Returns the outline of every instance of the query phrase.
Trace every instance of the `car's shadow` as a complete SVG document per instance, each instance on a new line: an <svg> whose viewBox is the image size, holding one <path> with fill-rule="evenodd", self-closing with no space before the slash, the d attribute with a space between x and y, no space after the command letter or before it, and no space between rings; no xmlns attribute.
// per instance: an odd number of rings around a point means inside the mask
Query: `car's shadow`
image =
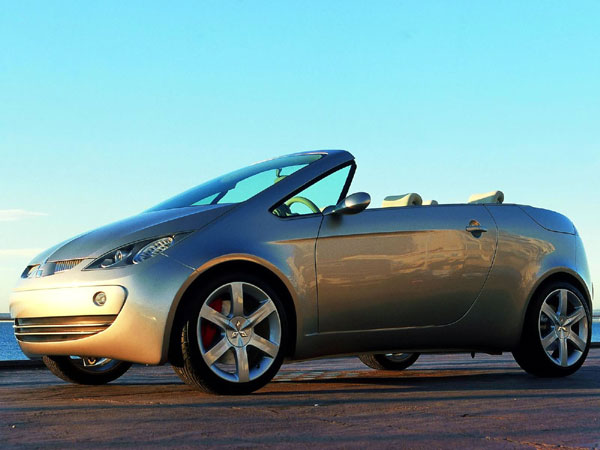
<svg viewBox="0 0 600 450"><path fill-rule="evenodd" d="M359 375L350 377L283 381L278 382L284 384L305 386L312 385L335 385L338 392L340 388L349 391L358 391L365 392L365 388L370 387L372 391L380 392L388 388L398 392L425 391L443 391L447 392L456 391L512 391L525 390L529 391L560 390L595 390L600 389L600 370L596 367L587 368L583 367L576 374L562 378L542 378L529 375L524 372L509 371L505 372L500 370L489 373L482 373L476 370L472 373L462 370L455 370L423 371L417 370L403 372L402 376L388 372L382 372L377 376L363 376ZM285 395L291 392L287 390L279 392L264 392L265 395ZM317 392L326 392L321 389Z"/></svg>
<svg viewBox="0 0 600 450"><path fill-rule="evenodd" d="M468 359L443 361L431 359L417 364L412 368L399 372L369 370L350 362L324 363L324 370L319 370L320 363L286 365L274 380L255 393L243 397L253 404L265 406L311 406L320 402L341 404L358 401L369 404L389 401L391 397L398 401L415 402L485 399L490 400L512 398L530 399L550 397L558 399L565 397L596 398L600 389L600 354L591 354L582 368L571 376L562 378L541 378L532 376L520 370L511 360L491 360L477 363ZM127 404L122 407L137 408L151 399L162 402L162 407L173 408L193 406L233 407L239 404L239 397L217 396L204 393L187 386L166 366L156 368L139 366L135 367L119 380L104 386L85 386L64 384L43 370L30 371L31 377L15 377L7 383L0 383L0 387L8 389L23 398L34 395L41 399L86 399L93 402L109 399L123 399Z"/></svg>
<svg viewBox="0 0 600 450"><path fill-rule="evenodd" d="M586 401L597 397L600 390L600 369L597 364L581 368L575 375L563 378L537 378L515 369L478 367L470 369L408 370L399 373L362 370L323 379L299 379L288 381L274 381L255 393L245 396L216 396L203 393L185 385L166 371L159 374L145 374L142 369L115 382L102 386L83 386L67 384L30 383L25 381L18 386L12 386L11 393L22 399L35 394L38 407L49 401L53 410L75 410L88 408L80 404L103 406L107 401L111 408L138 409L158 407L169 410L194 407L208 408L238 408L240 404L264 408L295 407L314 407L318 405L340 405L354 403L364 404L368 407L393 401L414 404L434 402L481 400L492 402L509 399L533 401L550 398L558 400L580 398ZM33 405L7 404L8 409L30 409ZM72 404L72 398L78 398L78 404Z"/></svg>

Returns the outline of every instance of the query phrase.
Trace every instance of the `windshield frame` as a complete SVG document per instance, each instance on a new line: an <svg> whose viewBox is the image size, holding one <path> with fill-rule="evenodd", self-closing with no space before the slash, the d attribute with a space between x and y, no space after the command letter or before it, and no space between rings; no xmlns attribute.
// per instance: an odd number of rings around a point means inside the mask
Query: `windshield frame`
<svg viewBox="0 0 600 450"><path fill-rule="evenodd" d="M318 176L303 184L287 194L275 203L270 206L268 210L271 214L280 205L304 190L336 172L350 166L350 169L336 204L345 198L348 194L357 168L357 164L354 160L350 160L327 170ZM310 214L304 214L296 216L291 216L285 217L275 216L282 220L287 220L300 218L317 215L323 215L323 211Z"/></svg>

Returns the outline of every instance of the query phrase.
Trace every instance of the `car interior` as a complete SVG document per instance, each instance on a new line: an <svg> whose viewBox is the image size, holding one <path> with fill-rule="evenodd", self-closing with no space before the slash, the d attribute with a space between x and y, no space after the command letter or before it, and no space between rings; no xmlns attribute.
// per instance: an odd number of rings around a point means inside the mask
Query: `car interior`
<svg viewBox="0 0 600 450"><path fill-rule="evenodd" d="M430 206L440 204L435 200L429 200L423 201L421 196L416 193L405 193L407 194L386 196L382 203L382 208L393 207L416 206ZM502 191L497 190L489 192L472 194L468 199L467 204L502 204L504 200L504 195Z"/></svg>

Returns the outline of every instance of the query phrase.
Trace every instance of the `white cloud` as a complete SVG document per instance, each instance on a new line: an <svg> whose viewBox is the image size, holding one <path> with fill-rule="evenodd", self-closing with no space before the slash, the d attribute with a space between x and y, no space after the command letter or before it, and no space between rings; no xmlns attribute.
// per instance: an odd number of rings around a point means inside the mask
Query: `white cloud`
<svg viewBox="0 0 600 450"><path fill-rule="evenodd" d="M33 257L40 253L44 249L36 248L21 248L19 249L0 249L0 257L6 256L17 257Z"/></svg>
<svg viewBox="0 0 600 450"><path fill-rule="evenodd" d="M19 209L8 209L4 210L0 210L0 222L16 221L32 217L41 216L46 216L46 213L36 212Z"/></svg>

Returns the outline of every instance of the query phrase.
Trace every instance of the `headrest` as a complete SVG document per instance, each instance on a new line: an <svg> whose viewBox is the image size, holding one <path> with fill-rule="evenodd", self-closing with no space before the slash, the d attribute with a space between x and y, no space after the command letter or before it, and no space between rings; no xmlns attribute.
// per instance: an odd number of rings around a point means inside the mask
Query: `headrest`
<svg viewBox="0 0 600 450"><path fill-rule="evenodd" d="M434 200L427 200L423 201L422 205L426 206L427 205L438 205L438 201Z"/></svg>
<svg viewBox="0 0 600 450"><path fill-rule="evenodd" d="M500 191L490 191L492 192L478 194L474 194L469 197L468 204L499 204L503 203L504 199L504 194Z"/></svg>
<svg viewBox="0 0 600 450"><path fill-rule="evenodd" d="M393 196L389 196L385 197L382 205L385 209L385 207L392 207L413 206L417 206L422 204L422 199L420 195L416 193L409 193L401 195Z"/></svg>

